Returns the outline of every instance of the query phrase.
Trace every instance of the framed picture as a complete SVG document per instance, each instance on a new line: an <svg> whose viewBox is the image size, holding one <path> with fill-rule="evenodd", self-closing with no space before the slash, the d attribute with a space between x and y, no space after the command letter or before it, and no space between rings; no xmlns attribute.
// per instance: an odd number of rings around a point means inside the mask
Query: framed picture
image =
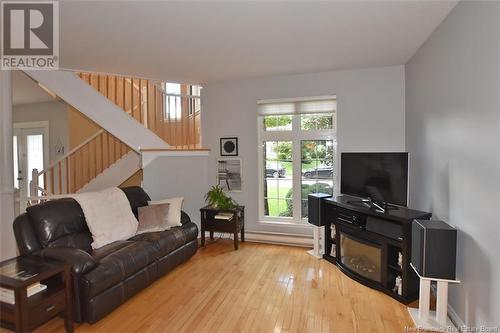
<svg viewBox="0 0 500 333"><path fill-rule="evenodd" d="M241 159L237 158L228 159L218 159L217 176L217 183L223 190L228 191L242 191L242 181L241 174L242 176L241 163Z"/></svg>
<svg viewBox="0 0 500 333"><path fill-rule="evenodd" d="M226 138L220 138L220 155L223 156L238 156L238 138L236 137L228 137Z"/></svg>

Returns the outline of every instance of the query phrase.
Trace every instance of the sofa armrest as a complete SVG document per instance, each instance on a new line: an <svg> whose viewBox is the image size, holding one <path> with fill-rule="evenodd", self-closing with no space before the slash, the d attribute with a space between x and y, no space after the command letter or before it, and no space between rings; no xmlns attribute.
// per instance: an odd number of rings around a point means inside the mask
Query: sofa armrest
<svg viewBox="0 0 500 333"><path fill-rule="evenodd" d="M98 265L92 256L86 252L80 249L65 247L49 247L38 251L33 254L43 258L48 258L66 262L72 266L72 274L77 275L83 274L91 270Z"/></svg>
<svg viewBox="0 0 500 333"><path fill-rule="evenodd" d="M182 211L181 212L181 224L184 225L190 222L191 222L191 220L189 216L186 212Z"/></svg>

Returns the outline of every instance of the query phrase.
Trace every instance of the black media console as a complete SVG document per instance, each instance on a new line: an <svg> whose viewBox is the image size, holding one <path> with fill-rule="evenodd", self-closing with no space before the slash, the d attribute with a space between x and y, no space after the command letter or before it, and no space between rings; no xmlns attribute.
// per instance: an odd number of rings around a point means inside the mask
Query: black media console
<svg viewBox="0 0 500 333"><path fill-rule="evenodd" d="M424 212L400 207L388 207L384 212L370 207L358 198L344 195L327 198L320 198L319 213L321 225L325 225L325 250L324 259L336 264L346 275L367 286L377 289L406 304L418 298L418 277L410 266L411 252L411 228L413 219L430 219L431 213ZM398 291L398 284L401 285Z"/></svg>

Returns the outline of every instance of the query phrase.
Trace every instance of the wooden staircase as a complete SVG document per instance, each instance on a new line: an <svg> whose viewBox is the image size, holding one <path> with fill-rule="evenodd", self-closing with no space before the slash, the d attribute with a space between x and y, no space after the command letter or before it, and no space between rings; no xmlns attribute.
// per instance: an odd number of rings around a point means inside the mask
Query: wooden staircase
<svg viewBox="0 0 500 333"><path fill-rule="evenodd" d="M168 94L165 88L167 83L157 81L112 75L91 73L78 73L79 77L127 113L170 145L172 149L200 149L201 138L200 123L200 108L196 107L200 105L200 97L189 93L193 86L181 84L181 94ZM172 108L180 105L180 112L172 112Z"/></svg>
<svg viewBox="0 0 500 333"><path fill-rule="evenodd" d="M101 129L96 133L45 169L40 171L36 169L32 170L32 182L30 185L30 196L35 197L42 195L58 195L71 193L75 193L108 168L121 158L131 151L129 147L105 130Z"/></svg>
<svg viewBox="0 0 500 333"><path fill-rule="evenodd" d="M166 83L157 81L104 74L78 72L76 75L132 118L167 143L171 150L195 150L200 148L201 143L200 120L200 97L191 95L193 88L189 85L181 85L181 94L169 94L166 90ZM38 198L42 196L58 196L77 192L82 189L88 188L90 183L123 158L132 154L141 154L140 149L128 145L102 127L101 129L44 170L32 169L32 180L30 184L30 197L34 198L31 203L38 202ZM49 90L51 87L43 87Z"/></svg>

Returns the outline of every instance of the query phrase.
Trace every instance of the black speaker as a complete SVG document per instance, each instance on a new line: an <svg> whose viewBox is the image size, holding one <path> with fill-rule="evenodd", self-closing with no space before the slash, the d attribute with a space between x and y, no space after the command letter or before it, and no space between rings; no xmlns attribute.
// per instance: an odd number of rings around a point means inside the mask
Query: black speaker
<svg viewBox="0 0 500 333"><path fill-rule="evenodd" d="M411 262L421 277L455 280L456 262L457 230L444 222L439 220L414 220L412 226L412 249Z"/></svg>
<svg viewBox="0 0 500 333"><path fill-rule="evenodd" d="M321 203L322 199L332 197L332 195L321 193L315 193L313 194L309 194L308 197L308 223L318 226L322 226L325 225L325 221L322 221L321 216Z"/></svg>

